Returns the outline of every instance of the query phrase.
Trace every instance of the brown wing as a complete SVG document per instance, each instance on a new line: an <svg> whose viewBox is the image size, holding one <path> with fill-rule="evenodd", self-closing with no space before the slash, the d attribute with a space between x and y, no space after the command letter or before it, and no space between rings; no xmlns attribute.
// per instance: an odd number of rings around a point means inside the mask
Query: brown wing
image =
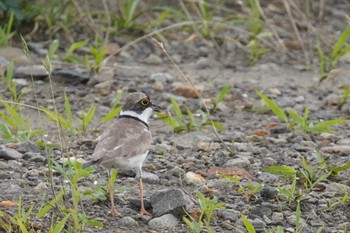
<svg viewBox="0 0 350 233"><path fill-rule="evenodd" d="M111 163L116 159L114 158L127 157L137 155L144 153L149 150L151 143L152 138L149 130L141 123L135 120L127 118L121 118L107 129L101 136L95 148L94 153L94 161L101 165Z"/></svg>

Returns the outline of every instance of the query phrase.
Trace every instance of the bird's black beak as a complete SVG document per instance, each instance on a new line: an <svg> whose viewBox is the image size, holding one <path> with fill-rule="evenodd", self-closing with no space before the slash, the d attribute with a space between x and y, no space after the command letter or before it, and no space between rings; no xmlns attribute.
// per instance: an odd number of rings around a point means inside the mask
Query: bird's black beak
<svg viewBox="0 0 350 233"><path fill-rule="evenodd" d="M151 107L153 110L153 111L158 112L160 112L161 108L160 106L152 104Z"/></svg>

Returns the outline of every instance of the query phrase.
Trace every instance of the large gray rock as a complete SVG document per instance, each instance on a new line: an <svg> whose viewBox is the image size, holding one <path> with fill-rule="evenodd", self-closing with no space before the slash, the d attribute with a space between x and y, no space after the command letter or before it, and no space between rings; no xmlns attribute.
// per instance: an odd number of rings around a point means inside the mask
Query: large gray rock
<svg viewBox="0 0 350 233"><path fill-rule="evenodd" d="M150 220L148 224L152 229L159 230L167 229L170 230L176 226L178 224L179 220L172 214L167 214L160 217L154 218Z"/></svg>
<svg viewBox="0 0 350 233"><path fill-rule="evenodd" d="M11 148L8 148L4 146L0 146L0 158L2 158L6 160L15 160L23 157L23 154Z"/></svg>
<svg viewBox="0 0 350 233"><path fill-rule="evenodd" d="M29 65L27 66L21 66L15 67L14 73L14 77L18 79L23 78L29 78L33 77L34 80L42 80L48 77L50 75L44 66L45 65Z"/></svg>
<svg viewBox="0 0 350 233"><path fill-rule="evenodd" d="M165 214L171 213L177 217L185 215L187 213L184 211L190 212L193 207L193 203L188 195L183 192L182 190L173 188L171 189L165 189L157 191L152 194L150 198L151 204L153 208L153 215L156 217L161 216Z"/></svg>

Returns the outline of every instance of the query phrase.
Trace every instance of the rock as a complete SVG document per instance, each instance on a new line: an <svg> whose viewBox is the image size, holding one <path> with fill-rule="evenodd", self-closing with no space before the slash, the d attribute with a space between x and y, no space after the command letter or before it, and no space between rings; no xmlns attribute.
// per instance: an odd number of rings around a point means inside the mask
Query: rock
<svg viewBox="0 0 350 233"><path fill-rule="evenodd" d="M294 101L297 103L301 103L305 101L305 97L303 96L298 96L294 98Z"/></svg>
<svg viewBox="0 0 350 233"><path fill-rule="evenodd" d="M191 87L188 83L176 83L173 85L175 88L175 93L178 95L183 96L187 98L199 98L194 90L195 89L196 91L200 93L203 92L204 88L204 86L202 85L194 85L194 89L193 89L192 85Z"/></svg>
<svg viewBox="0 0 350 233"><path fill-rule="evenodd" d="M150 79L156 82L159 82L163 84L168 83L172 83L174 80L175 79L174 76L168 73L153 73L150 75Z"/></svg>
<svg viewBox="0 0 350 233"><path fill-rule="evenodd" d="M45 69L44 65L30 65L26 66L23 66L15 67L14 72L14 77L19 79L24 78L29 78L33 77L34 80L42 80L48 77L49 75L48 71Z"/></svg>
<svg viewBox="0 0 350 233"><path fill-rule="evenodd" d="M283 96L283 97L277 100L276 102L278 106L282 108L287 107L293 107L295 104L295 100L294 100L291 98L287 96Z"/></svg>
<svg viewBox="0 0 350 233"><path fill-rule="evenodd" d="M46 183L45 182L40 182L36 187L35 185L34 190L38 192L43 192L49 189L48 188L48 187Z"/></svg>
<svg viewBox="0 0 350 233"><path fill-rule="evenodd" d="M171 231L178 223L180 221L172 214L165 214L163 216L151 219L148 224L152 229L158 230L162 230L167 229Z"/></svg>
<svg viewBox="0 0 350 233"><path fill-rule="evenodd" d="M252 214L256 216L258 216L262 218L264 215L269 216L273 213L272 212L271 208L270 208L266 206L263 206L259 205L252 208L254 209L251 210L251 214Z"/></svg>
<svg viewBox="0 0 350 233"><path fill-rule="evenodd" d="M251 145L247 143L243 143L235 142L233 144L236 150L239 151L250 151L251 147Z"/></svg>
<svg viewBox="0 0 350 233"><path fill-rule="evenodd" d="M156 176L156 174L144 171L142 173L142 181L146 183L152 184L156 184L159 183L159 178L157 174Z"/></svg>
<svg viewBox="0 0 350 233"><path fill-rule="evenodd" d="M202 69L209 68L213 66L213 60L209 58L205 57L200 57L202 58L197 59L195 63L197 69Z"/></svg>
<svg viewBox="0 0 350 233"><path fill-rule="evenodd" d="M263 231L261 232L263 232L266 227L266 223L260 219L259 218L255 218L252 222L251 220L251 223L254 227L257 232Z"/></svg>
<svg viewBox="0 0 350 233"><path fill-rule="evenodd" d="M8 179L10 176L9 177L9 172L7 171L0 171L0 180Z"/></svg>
<svg viewBox="0 0 350 233"><path fill-rule="evenodd" d="M271 217L271 220L276 224L282 223L284 221L284 217L283 213L279 212L274 212Z"/></svg>
<svg viewBox="0 0 350 233"><path fill-rule="evenodd" d="M10 63L7 59L2 56L0 56L0 71L6 71L8 66Z"/></svg>
<svg viewBox="0 0 350 233"><path fill-rule="evenodd" d="M127 216L122 218L117 221L119 227L121 227L121 228L130 230L132 229L136 230L139 226L138 222L131 217L130 217Z"/></svg>
<svg viewBox="0 0 350 233"><path fill-rule="evenodd" d="M230 159L225 163L223 167L238 167L245 168L249 167L251 163L250 162L248 158L244 157L237 157L239 158Z"/></svg>
<svg viewBox="0 0 350 233"><path fill-rule="evenodd" d="M180 217L187 214L186 213L190 212L193 207L193 203L188 195L183 192L183 191L179 189L172 188L170 189L165 189L157 191L152 194L150 198L151 204L153 208L153 215L156 217L161 216L165 214L171 213L176 216Z"/></svg>
<svg viewBox="0 0 350 233"><path fill-rule="evenodd" d="M175 167L171 170L171 174L176 177L181 177L185 174L185 170L181 168L176 166L177 167Z"/></svg>
<svg viewBox="0 0 350 233"><path fill-rule="evenodd" d="M6 162L0 161L0 170L7 169L10 167Z"/></svg>
<svg viewBox="0 0 350 233"><path fill-rule="evenodd" d="M205 184L206 182L206 180L199 174L194 173L190 171L186 173L184 177L185 181L189 184Z"/></svg>
<svg viewBox="0 0 350 233"><path fill-rule="evenodd" d="M26 79L20 78L18 79L13 79L13 80L16 84L16 86L21 88L22 87L27 87L28 85L28 81Z"/></svg>
<svg viewBox="0 0 350 233"><path fill-rule="evenodd" d="M24 53L22 49L14 47L0 47L0 56L4 58L9 61L13 61L15 64L16 65L28 65L29 63L29 61L27 57Z"/></svg>
<svg viewBox="0 0 350 233"><path fill-rule="evenodd" d="M86 84L89 80L90 77L89 72L88 74L86 70L75 68L77 69L62 68L58 69L54 69L52 73L52 77L55 81L59 82L75 84L79 83Z"/></svg>
<svg viewBox="0 0 350 233"><path fill-rule="evenodd" d="M23 157L23 154L19 152L16 150L9 148L8 148L4 146L0 146L0 158L2 158L6 160L14 160L19 159Z"/></svg>
<svg viewBox="0 0 350 233"><path fill-rule="evenodd" d="M113 80L109 80L102 82L95 85L95 90L96 88L99 92L101 96L108 96L110 94L112 85L113 84Z"/></svg>
<svg viewBox="0 0 350 233"><path fill-rule="evenodd" d="M238 211L236 211L231 209L227 209L222 212L222 217L226 220L228 220L232 222L236 222L240 217L241 213Z"/></svg>
<svg viewBox="0 0 350 233"><path fill-rule="evenodd" d="M162 59L158 56L154 54L150 54L143 62L147 64L154 65L158 65L162 63Z"/></svg>

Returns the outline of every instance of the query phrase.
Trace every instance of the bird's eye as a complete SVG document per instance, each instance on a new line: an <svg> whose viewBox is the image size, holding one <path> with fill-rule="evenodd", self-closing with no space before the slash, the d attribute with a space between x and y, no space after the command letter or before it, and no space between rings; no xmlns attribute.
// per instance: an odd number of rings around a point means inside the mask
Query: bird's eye
<svg viewBox="0 0 350 233"><path fill-rule="evenodd" d="M150 102L151 101L147 98L145 98L141 100L141 104L144 106L148 106Z"/></svg>

